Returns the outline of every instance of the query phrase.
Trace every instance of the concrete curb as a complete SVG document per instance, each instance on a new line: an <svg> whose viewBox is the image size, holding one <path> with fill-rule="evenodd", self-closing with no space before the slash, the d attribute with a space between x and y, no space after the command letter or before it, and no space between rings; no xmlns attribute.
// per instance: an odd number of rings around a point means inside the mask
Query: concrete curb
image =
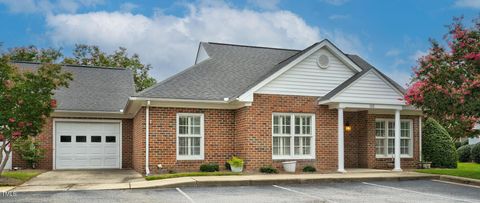
<svg viewBox="0 0 480 203"><path fill-rule="evenodd" d="M190 187L219 186L248 186L263 185L286 184L307 184L327 182L348 182L371 181L390 181L413 180L440 179L440 175L424 174L412 172L404 172L400 173L372 173L328 174L298 174L262 175L249 175L227 176L212 176L184 177L160 180L144 181L138 181L127 183L97 184L71 185L41 186L20 186L8 191L21 192L59 191L75 191L98 190L127 189L165 188Z"/></svg>
<svg viewBox="0 0 480 203"><path fill-rule="evenodd" d="M314 177L303 177L300 175L291 175L282 177L280 176L258 175L262 177L253 176L213 176L191 177L181 180L169 179L140 182L131 185L131 189L154 188L164 188L187 187L219 186L248 186L263 185L286 184L306 184L326 182L350 182L373 181L386 181L419 180L440 179L439 175L422 174L406 175L405 174L396 176L395 175L385 176L363 176L356 177L346 176L342 176L342 174L334 174L336 175L321 177L322 176ZM173 180L175 182L168 183ZM228 179L224 178L228 177Z"/></svg>
<svg viewBox="0 0 480 203"><path fill-rule="evenodd" d="M440 175L439 180L447 181L452 182L464 184L471 185L480 186L480 180L468 178L454 176L446 175Z"/></svg>

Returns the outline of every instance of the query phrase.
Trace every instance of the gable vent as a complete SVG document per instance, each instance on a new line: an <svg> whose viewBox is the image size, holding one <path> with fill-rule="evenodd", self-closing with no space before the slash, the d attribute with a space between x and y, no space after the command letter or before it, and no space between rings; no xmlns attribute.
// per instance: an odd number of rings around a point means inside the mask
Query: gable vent
<svg viewBox="0 0 480 203"><path fill-rule="evenodd" d="M317 63L320 68L324 68L324 69L328 67L329 65L330 60L328 56L324 54L321 54L317 59Z"/></svg>

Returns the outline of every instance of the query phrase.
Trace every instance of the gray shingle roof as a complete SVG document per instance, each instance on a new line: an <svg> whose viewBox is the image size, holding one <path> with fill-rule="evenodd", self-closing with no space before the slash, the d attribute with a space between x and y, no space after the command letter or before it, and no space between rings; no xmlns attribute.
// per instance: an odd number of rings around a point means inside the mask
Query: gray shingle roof
<svg viewBox="0 0 480 203"><path fill-rule="evenodd" d="M70 111L90 111L113 112L118 112L126 106L129 97L134 95L135 90L134 86L133 75L131 71L127 69L97 67L85 66L63 65L62 68L64 71L72 73L73 79L69 84L69 88L63 88L56 90L54 96L57 101L57 110ZM22 69L31 69L33 70L39 67L39 63L17 62L13 64Z"/></svg>
<svg viewBox="0 0 480 203"><path fill-rule="evenodd" d="M177 99L210 100L222 100L226 98L232 99L237 97L244 93L248 90L300 56L321 42L312 45L303 50L297 50L227 44L207 42L203 42L200 44L204 47L210 58L203 61L137 94L137 97ZM367 71L375 68L360 57L356 55L344 54L363 70L356 74L339 86L325 96L332 96L346 87ZM382 74L386 79L399 89L403 91L402 87L389 78Z"/></svg>

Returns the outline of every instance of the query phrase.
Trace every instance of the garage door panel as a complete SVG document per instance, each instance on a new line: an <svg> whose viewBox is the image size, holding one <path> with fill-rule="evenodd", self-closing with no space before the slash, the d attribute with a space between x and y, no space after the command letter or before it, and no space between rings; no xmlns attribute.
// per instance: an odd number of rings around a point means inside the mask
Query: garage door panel
<svg viewBox="0 0 480 203"><path fill-rule="evenodd" d="M112 123L106 122L102 123L80 122L60 122L56 122L55 131L56 129L56 169L79 169L102 168L120 168L120 145L119 141L120 135L120 123Z"/></svg>

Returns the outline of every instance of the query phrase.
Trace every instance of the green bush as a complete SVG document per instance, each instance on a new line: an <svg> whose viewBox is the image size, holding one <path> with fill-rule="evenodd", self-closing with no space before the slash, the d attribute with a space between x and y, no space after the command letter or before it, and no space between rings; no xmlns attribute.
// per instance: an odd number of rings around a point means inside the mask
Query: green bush
<svg viewBox="0 0 480 203"><path fill-rule="evenodd" d="M265 173L269 173L271 174L275 173L275 174L279 173L278 169L275 168L271 166L264 166L266 167L261 167L260 170L260 172Z"/></svg>
<svg viewBox="0 0 480 203"><path fill-rule="evenodd" d="M472 146L471 155L471 159L475 162L480 164L480 143L478 143Z"/></svg>
<svg viewBox="0 0 480 203"><path fill-rule="evenodd" d="M203 172L212 172L219 171L219 165L216 163L208 163L206 164L202 164L200 167L200 171Z"/></svg>
<svg viewBox="0 0 480 203"><path fill-rule="evenodd" d="M466 145L459 147L457 150L458 158L460 162L471 162L472 160L471 153L472 149L472 145Z"/></svg>
<svg viewBox="0 0 480 203"><path fill-rule="evenodd" d="M316 172L316 168L312 166L308 165L303 168L303 172Z"/></svg>
<svg viewBox="0 0 480 203"><path fill-rule="evenodd" d="M21 158L27 162L30 167L35 168L38 162L45 157L45 149L41 148L41 143L35 140L30 137L26 137L18 140L13 146L13 150L21 155Z"/></svg>
<svg viewBox="0 0 480 203"><path fill-rule="evenodd" d="M432 167L449 168L457 168L457 155L455 147L450 136L446 130L435 120L429 117L425 122L423 128L423 135L422 144L423 156L425 160L432 162Z"/></svg>
<svg viewBox="0 0 480 203"><path fill-rule="evenodd" d="M229 161L225 162L225 164L224 165L226 170L231 170L231 166L230 165L228 162Z"/></svg>
<svg viewBox="0 0 480 203"><path fill-rule="evenodd" d="M243 159L240 158L236 156L232 156L232 158L231 159L226 162L228 162L230 166L237 167L243 167L244 162Z"/></svg>

